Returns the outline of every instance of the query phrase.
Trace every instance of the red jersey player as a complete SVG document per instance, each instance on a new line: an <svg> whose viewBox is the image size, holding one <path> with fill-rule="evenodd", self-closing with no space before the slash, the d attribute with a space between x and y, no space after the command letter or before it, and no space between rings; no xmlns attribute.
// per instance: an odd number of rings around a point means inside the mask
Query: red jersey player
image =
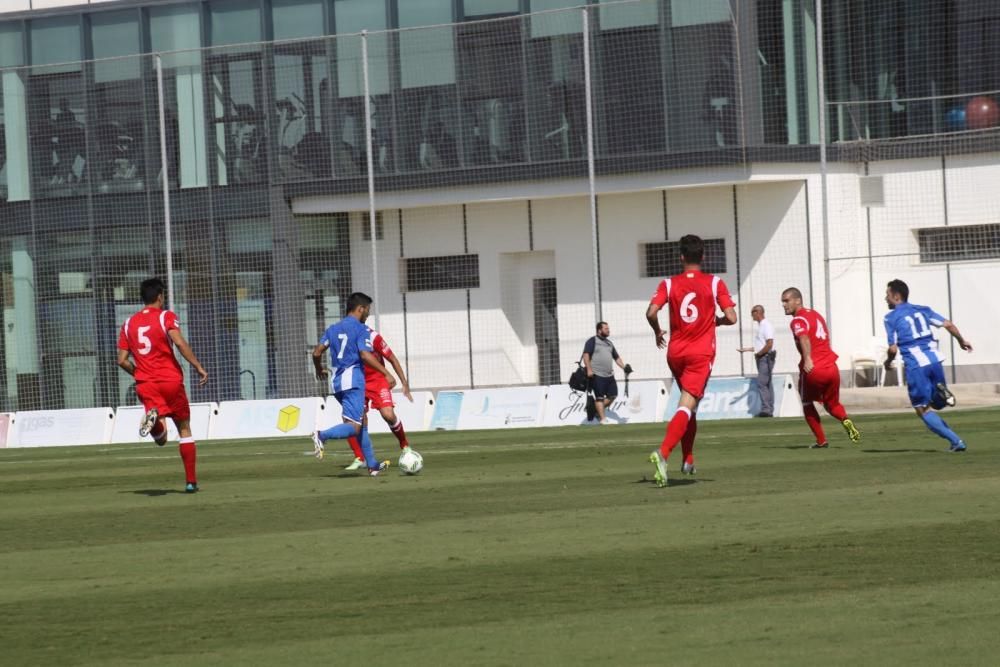
<svg viewBox="0 0 1000 667"><path fill-rule="evenodd" d="M836 362L838 358L829 345L830 332L825 320L819 312L802 306L802 295L799 289L792 287L782 292L781 299L785 314L793 316L790 325L801 357L800 364L799 392L803 403L803 410L806 421L816 438L813 448L827 448L828 444L814 401L822 402L827 412L841 422L852 442L859 442L861 435L839 400L840 376Z"/></svg>
<svg viewBox="0 0 1000 667"><path fill-rule="evenodd" d="M392 392L385 375L371 367L364 365L366 412L371 409L377 409L398 441L401 450L405 450L409 445L402 422L395 413ZM400 381L404 396L411 402L413 401L406 376L401 364L381 334L368 327L370 333L373 353L379 362L384 366L391 365ZM346 470L355 470L365 467L365 460L359 443L356 437L350 437L348 442L355 456L354 461L344 468Z"/></svg>
<svg viewBox="0 0 1000 667"><path fill-rule="evenodd" d="M704 242L699 236L687 235L679 240L683 269L681 273L661 282L647 309L646 318L654 332L657 348L667 347L667 362L673 376L681 391L678 408L670 421L661 447L649 456L655 467L654 479L661 488L667 485L667 459L677 443L681 441L683 457L682 473L694 474L693 445L697 430L696 410L705 390L716 354L716 326L736 324L737 319L735 305L725 284L720 277L700 272L704 251ZM669 346L665 342L665 332L660 328L658 313L663 306L668 306L670 329ZM715 316L718 309L725 314L721 317Z"/></svg>
<svg viewBox="0 0 1000 667"><path fill-rule="evenodd" d="M180 331L176 314L164 308L164 282L158 278L144 280L139 290L145 307L124 322L119 335L117 365L135 378L136 393L147 411L140 426L140 436L152 435L157 445L165 445L167 438L166 417L172 417L180 436L179 450L186 473L186 493L198 492L196 472L196 447L190 427L190 409L183 381L183 372L173 352L174 345L200 375L199 386L206 385L208 375Z"/></svg>

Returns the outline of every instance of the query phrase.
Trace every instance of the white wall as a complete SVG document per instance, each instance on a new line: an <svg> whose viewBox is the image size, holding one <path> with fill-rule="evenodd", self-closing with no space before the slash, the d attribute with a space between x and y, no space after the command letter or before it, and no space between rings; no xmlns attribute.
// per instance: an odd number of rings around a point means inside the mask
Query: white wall
<svg viewBox="0 0 1000 667"><path fill-rule="evenodd" d="M666 220L663 189L601 194L598 199L603 314L622 357L636 368L636 378L666 378L663 352L656 350L643 314L659 278L641 278L640 244L665 240L676 240L688 233L726 240L728 270L722 275L738 303L739 325L720 329L715 375L754 374L753 358L734 351L739 344L750 345L754 330L748 309L760 302L776 330L777 371L795 372L798 358L780 303L780 291L794 285L830 320L841 369L849 369L851 354L870 351L874 338L882 339L885 283L898 276L910 283L913 301L927 304L952 317L977 347L974 355L957 354L954 362L988 375L990 364L1000 364L1000 344L993 333L1000 328L1000 311L982 307L990 286L1000 279L1000 260L921 265L915 230L919 227L1000 222L1000 155L949 158L947 173L942 172L940 158L871 163L868 173L884 177L885 204L867 209L860 204L859 185L864 165L831 165L828 181L831 303L826 304L823 221L817 165L788 165L782 180L772 164L761 182L666 188ZM414 387L488 386L538 383L538 362L534 336L533 279L554 276L557 281L561 376L566 376L580 355L584 341L594 333L595 315L589 204L586 195L560 197L465 204L464 226L462 205L410 208L402 210L403 254L407 257L460 254L467 250L480 256L480 287L469 291L451 290L408 293L404 320L399 283L399 217L392 211L383 212L384 239L378 243L382 331L409 365ZM362 240L363 214L352 214L351 235L356 287L364 290L371 280L369 243ZM472 355L470 372L470 319Z"/></svg>

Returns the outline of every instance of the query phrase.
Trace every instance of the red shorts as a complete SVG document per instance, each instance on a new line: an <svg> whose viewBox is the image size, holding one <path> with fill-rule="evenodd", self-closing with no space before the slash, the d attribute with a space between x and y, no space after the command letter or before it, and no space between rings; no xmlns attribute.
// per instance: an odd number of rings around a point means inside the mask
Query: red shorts
<svg viewBox="0 0 1000 667"><path fill-rule="evenodd" d="M700 400L703 396L711 373L714 360L714 356L702 355L691 355L679 357L672 357L668 355L667 362L675 381L683 392L685 391Z"/></svg>
<svg viewBox="0 0 1000 667"><path fill-rule="evenodd" d="M394 405L392 394L387 382L383 380L377 380L373 382L366 381L365 395L366 403L366 412L371 409L380 410L384 408L392 408Z"/></svg>
<svg viewBox="0 0 1000 667"><path fill-rule="evenodd" d="M144 407L148 411L154 408L158 411L159 417L171 417L176 420L186 421L190 419L190 408L184 385L180 382L141 382L136 384L136 392Z"/></svg>
<svg viewBox="0 0 1000 667"><path fill-rule="evenodd" d="M809 374L803 373L800 366L799 392L803 403L814 402L820 402L824 404L839 403L840 374L836 364L819 367L815 367Z"/></svg>

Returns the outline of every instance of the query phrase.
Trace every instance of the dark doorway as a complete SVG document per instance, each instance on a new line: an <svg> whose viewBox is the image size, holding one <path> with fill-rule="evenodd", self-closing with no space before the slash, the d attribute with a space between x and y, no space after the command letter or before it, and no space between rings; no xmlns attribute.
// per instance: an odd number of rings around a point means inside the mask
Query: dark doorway
<svg viewBox="0 0 1000 667"><path fill-rule="evenodd" d="M560 383L559 352L559 336L557 302L556 279L552 278L533 279L535 335L539 367L539 380L541 385L552 385Z"/></svg>

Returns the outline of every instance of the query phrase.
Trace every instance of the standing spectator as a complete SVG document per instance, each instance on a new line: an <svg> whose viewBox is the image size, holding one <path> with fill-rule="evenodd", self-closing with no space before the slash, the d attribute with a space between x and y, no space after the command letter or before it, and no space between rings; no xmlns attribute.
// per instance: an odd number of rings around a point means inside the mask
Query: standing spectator
<svg viewBox="0 0 1000 667"><path fill-rule="evenodd" d="M760 412L754 417L773 417L774 397L772 378L776 355L774 348L774 328L764 316L764 309L762 305L754 305L751 311L751 317L757 324L757 328L754 338L754 343L752 347L737 348L739 352L753 352L758 372L757 379L757 384L760 400Z"/></svg>
<svg viewBox="0 0 1000 667"><path fill-rule="evenodd" d="M596 413L600 423L608 423L604 412L617 396L618 392L617 385L614 375L614 364L618 365L627 374L631 372L631 367L623 362L609 338L610 332L609 325L603 321L596 324L596 335L587 340L584 347L583 360L594 396Z"/></svg>

